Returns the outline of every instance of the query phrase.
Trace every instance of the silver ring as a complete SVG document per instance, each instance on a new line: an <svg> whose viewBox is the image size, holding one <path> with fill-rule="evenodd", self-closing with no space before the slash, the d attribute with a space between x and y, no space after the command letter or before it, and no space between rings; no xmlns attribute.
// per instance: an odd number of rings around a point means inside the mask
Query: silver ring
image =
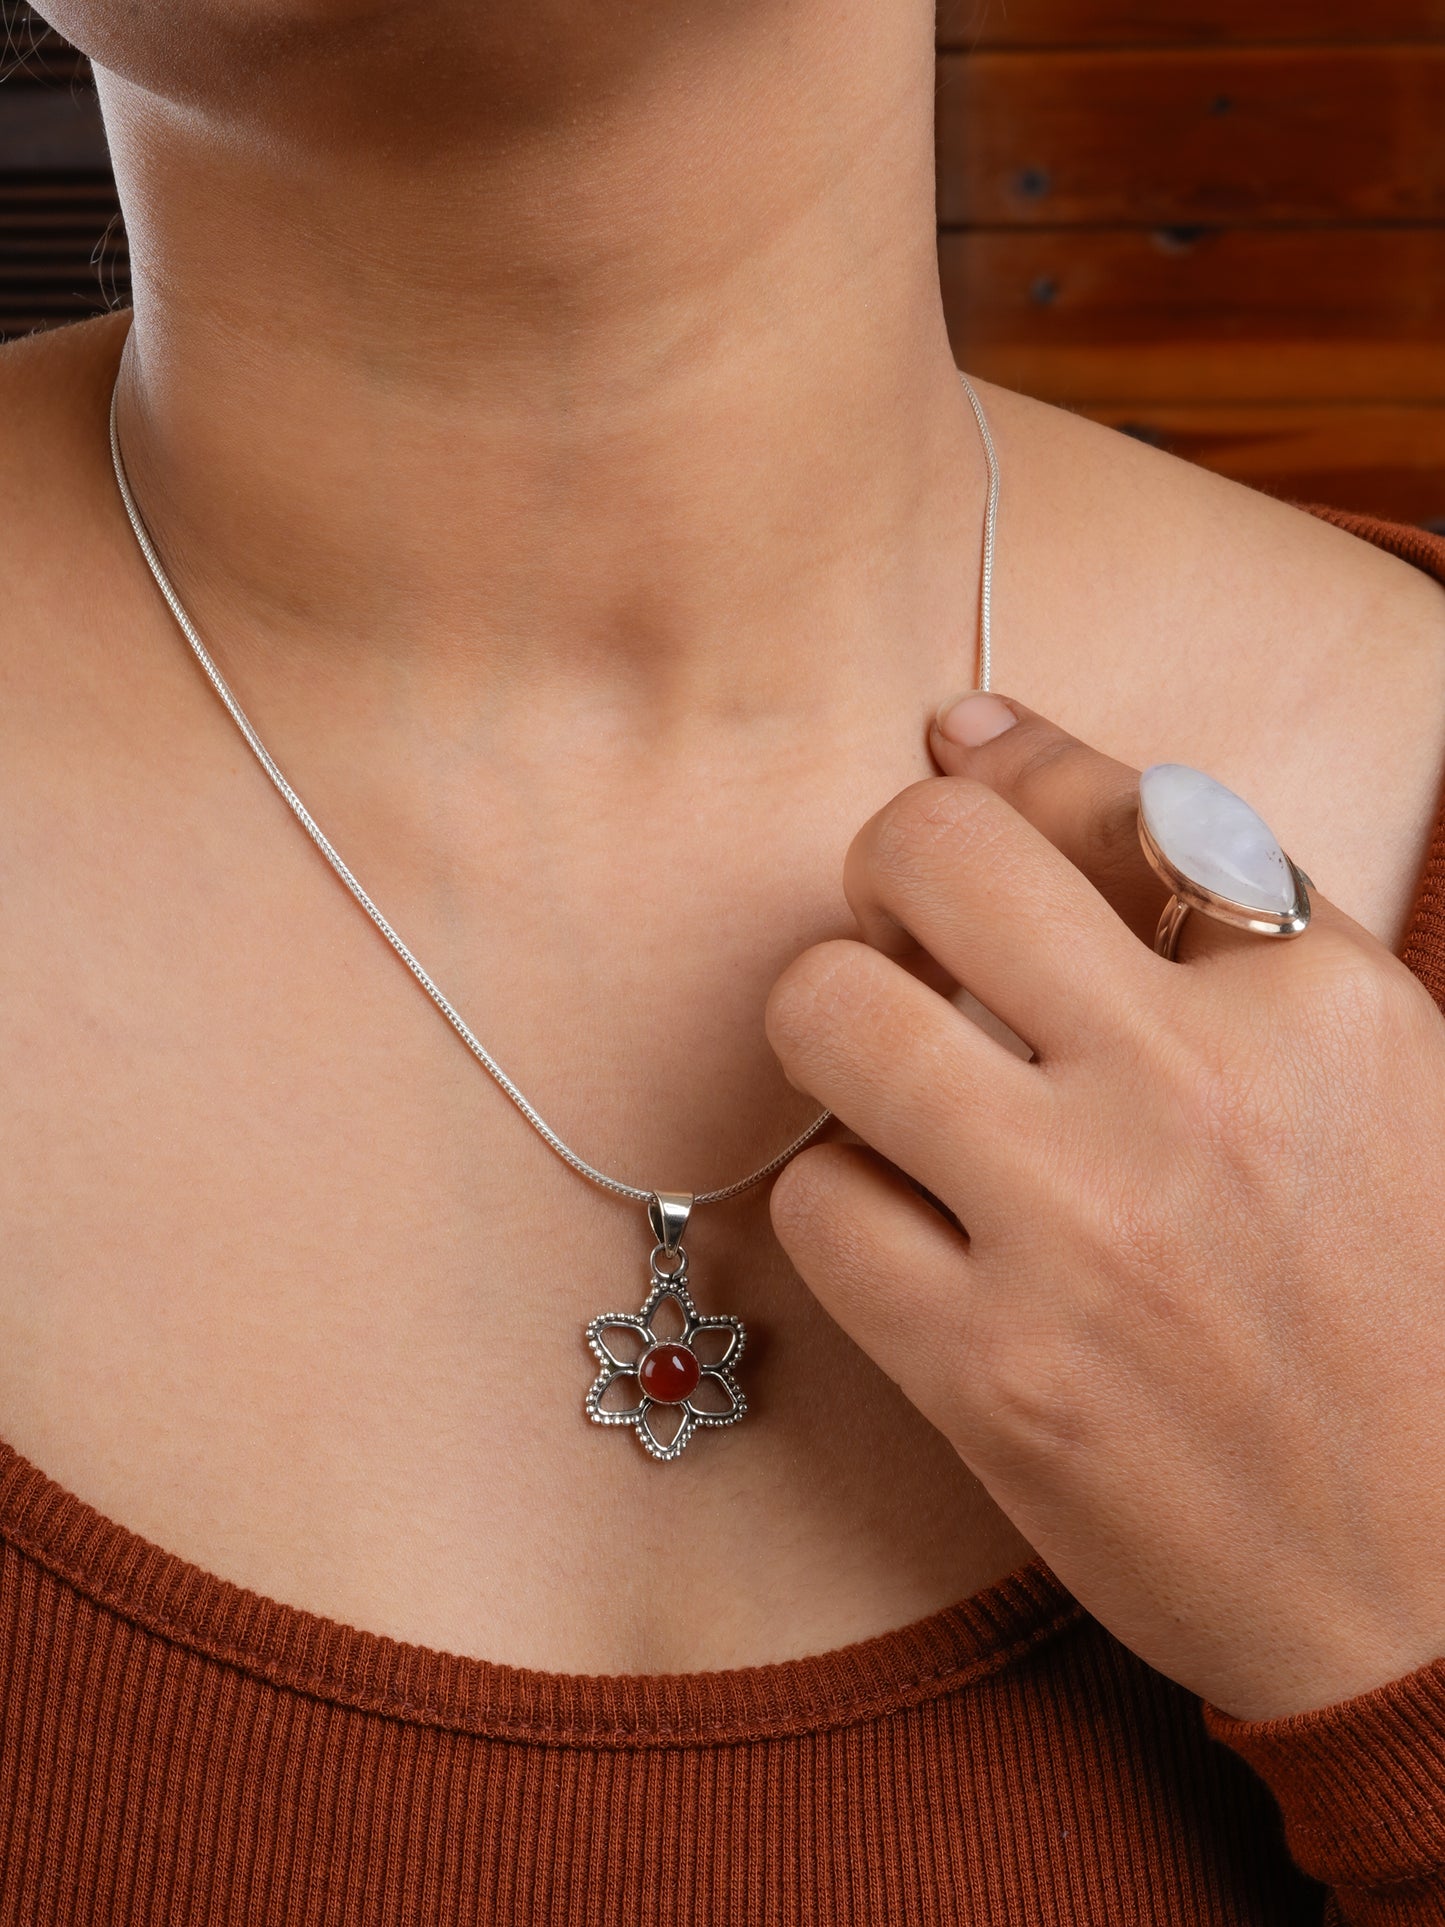
<svg viewBox="0 0 1445 1927"><path fill-rule="evenodd" d="M1193 909L1234 927L1272 938L1293 938L1305 932L1310 920L1310 878L1289 858L1260 816L1236 794L1205 773L1181 764L1152 764L1139 780L1138 833L1146 860L1172 893L1156 929L1153 948L1163 958L1175 960L1181 929Z"/></svg>

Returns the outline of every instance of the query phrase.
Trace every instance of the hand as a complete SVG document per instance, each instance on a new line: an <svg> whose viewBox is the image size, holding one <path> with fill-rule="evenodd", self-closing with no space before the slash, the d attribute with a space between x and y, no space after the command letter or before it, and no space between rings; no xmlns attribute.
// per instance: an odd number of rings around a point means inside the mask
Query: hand
<svg viewBox="0 0 1445 1927"><path fill-rule="evenodd" d="M932 736L943 776L911 786L868 823L849 850L844 883L865 940L819 944L787 968L768 1002L768 1034L786 1072L865 1142L810 1147L775 1182L776 1234L817 1298L947 1437L990 1494L1090 1612L1147 1662L1224 1711L1254 1719L1345 1699L1445 1654L1445 1022L1419 981L1359 924L1317 895L1308 932L1289 942L1250 936L1192 915L1175 964L1155 956L1148 942L1167 894L1138 849L1136 776L1017 704L982 698L1017 724L971 751ZM967 987L1033 1050L1033 1062L1009 1051L921 978Z"/></svg>

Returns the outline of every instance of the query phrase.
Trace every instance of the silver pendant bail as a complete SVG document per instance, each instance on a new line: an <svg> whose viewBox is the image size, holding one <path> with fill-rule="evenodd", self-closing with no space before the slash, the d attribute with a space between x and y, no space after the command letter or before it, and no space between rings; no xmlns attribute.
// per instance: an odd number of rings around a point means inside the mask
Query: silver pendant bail
<svg viewBox="0 0 1445 1927"><path fill-rule="evenodd" d="M695 1194L688 1192L654 1191L651 1195L647 1208L649 1222L657 1242L670 1258L677 1253L691 1214Z"/></svg>

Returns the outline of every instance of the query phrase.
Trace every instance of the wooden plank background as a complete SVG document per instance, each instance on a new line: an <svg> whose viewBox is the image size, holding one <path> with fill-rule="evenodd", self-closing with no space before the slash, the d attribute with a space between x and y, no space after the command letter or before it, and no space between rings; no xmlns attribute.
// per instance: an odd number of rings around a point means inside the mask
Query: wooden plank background
<svg viewBox="0 0 1445 1927"><path fill-rule="evenodd" d="M1260 488L1445 526L1445 0L944 0L939 17L938 131L940 251L950 328L960 362L982 375L1084 412Z"/></svg>
<svg viewBox="0 0 1445 1927"><path fill-rule="evenodd" d="M949 324L960 363L978 373L1096 417L1261 488L1445 525L1445 0L1026 0L942 0L939 13L938 132L940 251ZM0 6L0 332L23 332L126 299L126 251L85 63L14 0Z"/></svg>

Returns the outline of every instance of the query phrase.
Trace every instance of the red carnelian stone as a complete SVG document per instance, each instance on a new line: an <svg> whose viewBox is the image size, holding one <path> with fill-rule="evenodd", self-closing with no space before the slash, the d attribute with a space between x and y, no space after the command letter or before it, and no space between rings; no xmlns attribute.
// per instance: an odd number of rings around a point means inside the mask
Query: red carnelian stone
<svg viewBox="0 0 1445 1927"><path fill-rule="evenodd" d="M667 1342L654 1345L644 1354L637 1368L638 1380L647 1396L659 1402L671 1404L683 1402L697 1387L700 1377L700 1367L694 1353L680 1344Z"/></svg>

